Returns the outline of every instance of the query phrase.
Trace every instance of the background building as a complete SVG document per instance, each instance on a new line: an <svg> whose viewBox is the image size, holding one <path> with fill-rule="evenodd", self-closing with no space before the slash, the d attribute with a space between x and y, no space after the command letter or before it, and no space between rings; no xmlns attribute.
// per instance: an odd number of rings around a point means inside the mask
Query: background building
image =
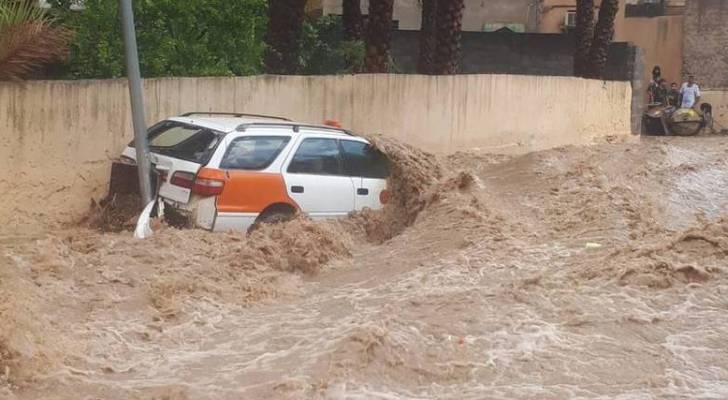
<svg viewBox="0 0 728 400"><path fill-rule="evenodd" d="M644 69L644 79L648 81L651 77L651 69L659 64L667 80L679 82L683 79L683 31L686 0L629 0L621 2L621 8L615 22L615 42L630 42L642 49ZM485 32L496 31L505 27L516 33L535 33L568 34L573 28L575 24L576 0L465 0L465 11L462 28L466 32ZM421 0L395 0L394 18L396 27L401 30L420 30L421 10ZM318 0L309 2L310 10L325 15L331 14L338 15L342 13L341 0ZM696 0L694 1L723 4L728 11L728 0ZM362 0L362 13L367 14L368 0Z"/></svg>
<svg viewBox="0 0 728 400"><path fill-rule="evenodd" d="M463 19L463 31L494 31L504 27L508 27L515 32L533 32L538 30L541 0L465 0L465 13ZM421 0L395 0L394 14L395 26L402 30L419 30L421 26L421 17L422 5ZM331 14L338 15L342 13L341 0L316 0L309 2L313 9L318 9L320 13L327 15ZM362 10L366 15L368 7L368 0L362 0Z"/></svg>
<svg viewBox="0 0 728 400"><path fill-rule="evenodd" d="M647 0L630 0L621 2L621 7L615 22L615 35L614 40L618 42L630 42L642 49L645 79L651 79L651 70L656 65L660 65L664 77L670 81L680 82L682 78L683 54L683 31L685 7L686 0ZM575 26L576 0L544 0L539 31L543 33L550 33L567 32Z"/></svg>

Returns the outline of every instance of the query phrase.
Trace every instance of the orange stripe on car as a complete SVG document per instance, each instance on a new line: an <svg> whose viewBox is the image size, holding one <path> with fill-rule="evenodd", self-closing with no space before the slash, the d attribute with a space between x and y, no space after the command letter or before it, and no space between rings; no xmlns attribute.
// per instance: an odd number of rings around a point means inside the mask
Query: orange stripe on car
<svg viewBox="0 0 728 400"><path fill-rule="evenodd" d="M209 170L216 171L225 177L225 185L222 194L218 196L217 203L218 212L229 213L259 213L272 204L287 204L298 210L298 205L288 195L282 174L255 172Z"/></svg>

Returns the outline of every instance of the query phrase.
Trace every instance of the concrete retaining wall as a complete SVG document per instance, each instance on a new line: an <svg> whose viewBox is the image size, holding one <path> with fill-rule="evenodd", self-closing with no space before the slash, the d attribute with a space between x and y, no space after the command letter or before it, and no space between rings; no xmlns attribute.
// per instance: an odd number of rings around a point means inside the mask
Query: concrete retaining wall
<svg viewBox="0 0 728 400"><path fill-rule="evenodd" d="M394 136L430 151L447 152L477 148L498 152L525 152L572 144L584 144L607 135L629 135L631 90L627 82L600 82L573 78L494 75L469 75L446 77L430 77L411 75L359 75L330 77L269 77L156 79L144 81L148 123L188 111L233 111L274 114L310 123L319 123L327 118L337 119L346 127L365 134L380 133ZM126 82L122 80L103 81L49 81L0 84L0 204L0 222L19 216L46 216L54 220L69 220L87 210L90 199L104 195L110 163L132 137Z"/></svg>
<svg viewBox="0 0 728 400"><path fill-rule="evenodd" d="M710 103L713 107L713 115L715 122L715 127L717 130L728 129L728 89L724 90L706 90L701 92L701 102Z"/></svg>

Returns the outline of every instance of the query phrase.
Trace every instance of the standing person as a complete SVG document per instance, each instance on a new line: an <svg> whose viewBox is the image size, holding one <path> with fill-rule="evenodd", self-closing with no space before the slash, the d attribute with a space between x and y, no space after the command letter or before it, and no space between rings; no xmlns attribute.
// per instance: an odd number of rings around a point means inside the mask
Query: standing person
<svg viewBox="0 0 728 400"><path fill-rule="evenodd" d="M653 82L657 82L661 77L661 70L660 66L656 65L652 70Z"/></svg>
<svg viewBox="0 0 728 400"><path fill-rule="evenodd" d="M682 97L681 108L692 108L696 107L699 103L701 94L700 89L698 85L695 81L695 77L693 75L689 75L688 82L684 83L681 89L680 93Z"/></svg>
<svg viewBox="0 0 728 400"><path fill-rule="evenodd" d="M648 87L649 103L656 103L655 95L657 90L659 86L659 82L661 78L661 68L656 65L652 71L652 79Z"/></svg>
<svg viewBox="0 0 728 400"><path fill-rule="evenodd" d="M668 94L669 92L667 86L667 81L664 79L659 79L657 85L656 89L654 90L653 99L653 103L665 106L669 105L668 98Z"/></svg>
<svg viewBox="0 0 728 400"><path fill-rule="evenodd" d="M668 93L668 104L673 107L679 107L680 103L680 92L678 89L678 84L675 82L673 82L670 89Z"/></svg>

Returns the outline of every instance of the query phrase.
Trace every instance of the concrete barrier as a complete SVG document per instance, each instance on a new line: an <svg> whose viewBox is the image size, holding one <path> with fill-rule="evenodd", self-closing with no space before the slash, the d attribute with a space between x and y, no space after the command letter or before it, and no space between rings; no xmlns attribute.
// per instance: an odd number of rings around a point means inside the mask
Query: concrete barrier
<svg viewBox="0 0 728 400"><path fill-rule="evenodd" d="M706 90L701 92L701 101L703 102L710 103L713 107L713 115L715 122L715 130L728 129L728 90Z"/></svg>
<svg viewBox="0 0 728 400"><path fill-rule="evenodd" d="M228 78L174 78L145 80L147 117L149 123L188 111L230 111L275 114L310 123L319 123L325 119L337 119L346 127L365 134L380 133L390 135L434 152L449 152L476 148L494 152L519 153L573 144L585 144L605 135L629 135L631 90L627 82L604 82L563 77L492 75L468 75L444 77L409 75L358 75L325 77L271 76ZM86 210L92 197L100 197L105 193L110 163L132 137L127 89L125 80L97 81L44 81L0 84L0 203L0 222L18 216L48 217L53 220L71 220Z"/></svg>

